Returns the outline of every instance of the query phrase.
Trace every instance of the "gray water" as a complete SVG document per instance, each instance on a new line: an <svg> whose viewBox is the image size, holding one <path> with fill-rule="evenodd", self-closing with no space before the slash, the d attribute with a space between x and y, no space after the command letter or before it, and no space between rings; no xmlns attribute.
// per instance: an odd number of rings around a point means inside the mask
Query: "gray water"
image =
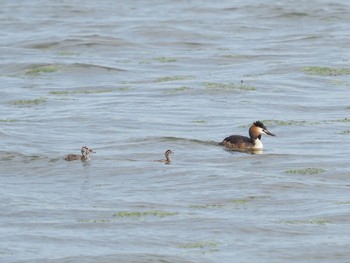
<svg viewBox="0 0 350 263"><path fill-rule="evenodd" d="M350 38L350 4L346 1L257 1L175 1L169 0L147 1L65 1L32 0L28 1L1 1L0 18L0 86L0 262L350 262L350 195L349 143L350 129L350 68L349 64ZM264 153L257 155L228 151L216 144L231 134L247 135L249 124L260 119L277 137L263 136ZM66 153L79 153L83 144L97 150L89 162L67 162L62 159ZM174 151L173 162L168 165L153 160L163 158L166 148Z"/></svg>

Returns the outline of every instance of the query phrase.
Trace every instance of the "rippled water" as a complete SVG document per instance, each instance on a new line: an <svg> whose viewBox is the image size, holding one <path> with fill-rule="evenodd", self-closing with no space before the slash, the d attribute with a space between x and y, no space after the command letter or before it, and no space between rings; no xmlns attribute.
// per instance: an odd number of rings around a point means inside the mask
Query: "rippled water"
<svg viewBox="0 0 350 263"><path fill-rule="evenodd" d="M2 0L0 14L1 31L0 88L0 181L1 185L0 242L0 262L349 262L350 229L349 224L350 189L349 148L350 98L349 36L350 4L346 1L235 1L65 1L32 0L23 2ZM264 153L256 155L227 151L216 143L231 134L246 134L250 123L260 119L277 137L264 137ZM90 162L67 162L62 159L65 154L78 153L84 144L96 150ZM153 161L162 158L166 149L174 151L173 162L169 165Z"/></svg>

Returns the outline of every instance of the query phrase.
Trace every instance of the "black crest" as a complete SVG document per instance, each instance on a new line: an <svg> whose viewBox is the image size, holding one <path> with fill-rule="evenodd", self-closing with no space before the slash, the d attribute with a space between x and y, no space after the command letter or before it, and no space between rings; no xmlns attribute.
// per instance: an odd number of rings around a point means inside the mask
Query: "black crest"
<svg viewBox="0 0 350 263"><path fill-rule="evenodd" d="M266 127L261 121L257 121L253 123L254 125L263 129L266 129Z"/></svg>

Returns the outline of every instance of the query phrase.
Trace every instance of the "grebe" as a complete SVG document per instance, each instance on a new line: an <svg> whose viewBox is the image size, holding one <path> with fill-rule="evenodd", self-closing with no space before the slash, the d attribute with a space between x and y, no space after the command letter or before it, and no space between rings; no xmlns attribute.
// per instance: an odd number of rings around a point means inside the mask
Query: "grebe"
<svg viewBox="0 0 350 263"><path fill-rule="evenodd" d="M163 162L167 164L171 163L172 162L171 155L172 154L174 153L169 149L165 151L165 155L166 159L164 160L155 160L155 162Z"/></svg>
<svg viewBox="0 0 350 263"><path fill-rule="evenodd" d="M236 135L232 135L224 139L220 144L226 146L226 147L238 150L261 150L263 149L263 145L261 141L261 135L263 134L272 136L276 136L267 130L266 126L261 122L257 121L253 123L253 124L249 129L249 134L250 138L244 136Z"/></svg>
<svg viewBox="0 0 350 263"><path fill-rule="evenodd" d="M86 146L83 146L81 149L81 154L83 155L73 154L69 154L64 157L65 160L68 161L79 160L86 161L90 160L90 156L89 158L90 153L96 153L95 151L91 149Z"/></svg>

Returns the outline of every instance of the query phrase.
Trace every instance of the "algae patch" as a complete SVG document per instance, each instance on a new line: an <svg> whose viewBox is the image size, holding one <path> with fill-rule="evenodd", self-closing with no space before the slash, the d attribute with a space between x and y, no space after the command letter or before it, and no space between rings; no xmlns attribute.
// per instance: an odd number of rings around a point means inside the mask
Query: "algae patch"
<svg viewBox="0 0 350 263"><path fill-rule="evenodd" d="M227 83L213 82L204 82L203 84L207 89L224 90L231 90L250 91L254 91L257 89L253 86L252 86L244 84Z"/></svg>
<svg viewBox="0 0 350 263"><path fill-rule="evenodd" d="M350 68L343 68L325 67L310 66L308 67L304 67L303 70L306 74L310 75L327 76L333 76L346 75L350 75Z"/></svg>
<svg viewBox="0 0 350 263"><path fill-rule="evenodd" d="M298 224L309 225L325 225L330 223L330 221L326 219L322 218L315 218L317 219L303 220L288 220L282 221L282 223L289 224L293 224L300 225Z"/></svg>
<svg viewBox="0 0 350 263"><path fill-rule="evenodd" d="M38 99L26 100L18 100L12 101L13 106L14 105L23 106L33 106L42 104L46 102L46 99L44 98L36 98Z"/></svg>
<svg viewBox="0 0 350 263"><path fill-rule="evenodd" d="M158 57L153 60L160 62L161 63L172 63L177 61L177 58L173 57Z"/></svg>
<svg viewBox="0 0 350 263"><path fill-rule="evenodd" d="M0 122L7 123L17 122L20 120L16 119L0 119Z"/></svg>
<svg viewBox="0 0 350 263"><path fill-rule="evenodd" d="M346 131L341 131L336 133L336 134L341 135L350 135L350 130L344 130Z"/></svg>
<svg viewBox="0 0 350 263"><path fill-rule="evenodd" d="M332 120L332 122L346 123L350 122L350 118L342 118L344 119L340 119Z"/></svg>
<svg viewBox="0 0 350 263"><path fill-rule="evenodd" d="M258 200L263 199L270 198L270 196L248 196L244 198L236 198L228 200L224 203L209 204L195 205L190 205L190 208L199 209L216 209L233 207L237 207L249 204L251 202L254 200Z"/></svg>
<svg viewBox="0 0 350 263"><path fill-rule="evenodd" d="M171 212L155 210L151 210L149 211L141 211L143 212L137 211L122 211L114 213L113 216L116 217L123 218L127 217L132 218L142 218L148 216L158 217L162 218L165 217L178 215L178 213L176 212Z"/></svg>
<svg viewBox="0 0 350 263"><path fill-rule="evenodd" d="M338 202L335 204L340 205L350 205L350 202Z"/></svg>
<svg viewBox="0 0 350 263"><path fill-rule="evenodd" d="M172 89L165 91L166 94L174 94L183 92L190 91L191 89L191 88L187 86L183 86L181 87L180 87Z"/></svg>
<svg viewBox="0 0 350 263"><path fill-rule="evenodd" d="M208 124L208 121L206 120L193 120L192 123L199 124Z"/></svg>
<svg viewBox="0 0 350 263"><path fill-rule="evenodd" d="M259 200L263 199L270 198L270 196L248 196L245 198L240 198L229 200L229 203L237 205L244 205L253 201L254 200Z"/></svg>
<svg viewBox="0 0 350 263"><path fill-rule="evenodd" d="M179 248L194 249L214 248L218 246L218 242L204 240L202 241L194 242L190 243L186 243L178 246Z"/></svg>
<svg viewBox="0 0 350 263"><path fill-rule="evenodd" d="M25 74L31 76L35 76L39 75L43 73L53 73L57 71L58 69L58 67L54 65L50 65L46 66L43 66L37 67L27 70Z"/></svg>
<svg viewBox="0 0 350 263"><path fill-rule="evenodd" d="M93 89L91 90L86 90L68 91L64 90L50 91L49 94L54 95L67 95L84 94L91 94L106 93L113 92L113 89Z"/></svg>
<svg viewBox="0 0 350 263"><path fill-rule="evenodd" d="M199 209L211 209L222 208L226 206L222 204L205 204L203 205L191 205L190 208Z"/></svg>
<svg viewBox="0 0 350 263"><path fill-rule="evenodd" d="M249 202L251 201L247 199L234 199L229 202L236 205L243 205L248 203Z"/></svg>
<svg viewBox="0 0 350 263"><path fill-rule="evenodd" d="M173 81L177 81L190 80L196 78L193 76L167 76L165 77L161 77L156 79L155 82L156 83L168 82Z"/></svg>
<svg viewBox="0 0 350 263"><path fill-rule="evenodd" d="M218 249L219 243L215 241L205 240L201 240L195 242L185 243L177 246L178 248L183 249L198 251L203 254L210 253L218 252L220 250Z"/></svg>
<svg viewBox="0 0 350 263"><path fill-rule="evenodd" d="M113 221L109 219L80 219L82 220L78 220L78 222L83 223L92 223L97 224L110 223Z"/></svg>
<svg viewBox="0 0 350 263"><path fill-rule="evenodd" d="M277 120L264 120L262 121L265 125L270 126L274 126L272 125L279 126L285 126L300 125L304 125L308 123L305 121L299 121L291 120L287 121Z"/></svg>
<svg viewBox="0 0 350 263"><path fill-rule="evenodd" d="M325 170L321 168L306 168L302 169L294 169L286 170L285 172L289 174L293 174L308 175L312 175L319 174L325 172Z"/></svg>

